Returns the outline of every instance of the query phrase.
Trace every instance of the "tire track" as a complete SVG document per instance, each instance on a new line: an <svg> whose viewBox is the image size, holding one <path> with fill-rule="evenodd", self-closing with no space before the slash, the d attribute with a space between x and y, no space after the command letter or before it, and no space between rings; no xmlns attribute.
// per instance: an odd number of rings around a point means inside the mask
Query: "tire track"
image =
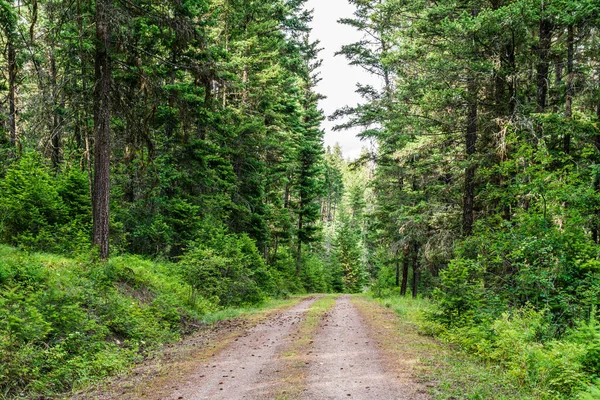
<svg viewBox="0 0 600 400"><path fill-rule="evenodd" d="M346 295L339 298L335 307L324 319L320 329L314 340L314 349L309 358L309 375L306 384L306 389L301 397L308 400L353 398L375 400L422 400L427 398L420 389L420 386L411 380L402 380L386 367L387 363L383 353L373 339L366 324L359 311Z"/></svg>
<svg viewBox="0 0 600 400"><path fill-rule="evenodd" d="M266 380L263 374L276 360L277 355L283 351L296 327L303 319L310 306L317 298L311 298L303 301L277 316L252 328L246 334L235 340L233 344L216 355L205 363L185 381L174 387L169 400L181 399L190 400L197 400L208 399L215 400L252 399L263 390Z"/></svg>

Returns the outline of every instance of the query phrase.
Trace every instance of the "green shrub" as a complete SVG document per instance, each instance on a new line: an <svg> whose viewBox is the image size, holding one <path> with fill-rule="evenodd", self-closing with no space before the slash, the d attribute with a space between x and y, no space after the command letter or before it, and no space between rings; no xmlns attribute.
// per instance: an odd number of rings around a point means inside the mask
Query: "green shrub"
<svg viewBox="0 0 600 400"><path fill-rule="evenodd" d="M584 322L580 322L577 326L567 337L570 340L585 347L585 353L582 359L582 364L584 368L589 374L598 375L600 374L600 326L595 317L595 309L593 307L589 321Z"/></svg>
<svg viewBox="0 0 600 400"><path fill-rule="evenodd" d="M0 181L0 230L3 242L35 248L48 249L52 248L52 232L54 227L64 222L67 212L62 202L56 185L47 168L36 153L28 153L23 156L9 168L4 179Z"/></svg>
<svg viewBox="0 0 600 400"><path fill-rule="evenodd" d="M306 290L300 277L296 275L296 259L291 249L287 246L279 246L277 252L270 261L271 271L274 281L274 295L281 297L285 297L294 293L305 293Z"/></svg>
<svg viewBox="0 0 600 400"><path fill-rule="evenodd" d="M183 281L174 264L152 262L136 257L117 257L100 264L41 254L30 254L0 245L0 392L9 397L20 392L28 398L53 395L93 381L125 369L149 350L163 343L177 339L180 333L188 331L191 322L199 320L217 306L198 296L193 303L189 301L190 286Z"/></svg>
<svg viewBox="0 0 600 400"><path fill-rule="evenodd" d="M76 169L69 169L54 177L37 153L27 153L9 167L4 179L0 180L0 238L3 242L33 250L50 250L62 253L70 253L89 249L92 219L91 214L91 202L86 174Z"/></svg>
<svg viewBox="0 0 600 400"><path fill-rule="evenodd" d="M304 287L304 290L309 293L325 293L330 291L330 285L328 281L323 263L321 259L316 255L310 254L302 258L302 265L300 278Z"/></svg>
<svg viewBox="0 0 600 400"><path fill-rule="evenodd" d="M530 306L510 312L504 313L497 319L488 324L482 323L463 326L453 326L443 331L442 336L448 341L458 345L464 350L486 361L502 367L517 385L534 389L541 399L570 399L590 383L591 376L586 370L585 366L588 349L591 345L569 340L544 340L551 329L549 314L543 311L537 311Z"/></svg>
<svg viewBox="0 0 600 400"><path fill-rule="evenodd" d="M207 241L202 243L196 243L181 259L178 265L182 278L193 288L189 297L193 300L199 294L214 301L223 306L234 306L255 304L264 300L267 295L275 291L273 278L270 271L266 266L256 247L255 243L246 235L226 234L222 232L217 234Z"/></svg>
<svg viewBox="0 0 600 400"><path fill-rule="evenodd" d="M586 388L579 393L577 397L578 400L600 400L600 386L598 382L593 382L595 383L591 384Z"/></svg>
<svg viewBox="0 0 600 400"><path fill-rule="evenodd" d="M446 269L440 272L440 286L434 290L433 297L436 302L436 309L432 316L433 319L448 326L466 326L480 322L485 317L483 308L485 304L485 296L483 284L481 266L476 262L470 260L460 259L454 259Z"/></svg>

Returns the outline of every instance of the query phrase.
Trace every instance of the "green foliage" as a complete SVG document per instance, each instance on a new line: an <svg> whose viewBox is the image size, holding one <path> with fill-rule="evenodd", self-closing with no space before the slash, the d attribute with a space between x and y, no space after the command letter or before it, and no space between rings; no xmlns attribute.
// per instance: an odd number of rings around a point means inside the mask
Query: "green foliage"
<svg viewBox="0 0 600 400"><path fill-rule="evenodd" d="M466 260L453 260L448 267L440 273L440 286L434 290L433 297L436 301L437 308L433 318L438 321L449 326L456 325L470 325L480 322L482 317L484 304L484 291L481 270L477 263Z"/></svg>
<svg viewBox="0 0 600 400"><path fill-rule="evenodd" d="M344 285L344 290L351 293L361 292L366 282L366 274L363 262L361 249L359 245L359 235L348 216L342 216L338 224L336 231L336 238L334 242L335 246L333 263L337 265L337 269L341 272ZM337 270L334 266L333 271Z"/></svg>
<svg viewBox="0 0 600 400"><path fill-rule="evenodd" d="M294 251L286 246L284 246L279 248L273 259L270 260L271 271L274 281L274 285L275 295L279 297L286 297L294 293L305 293L305 288L303 282L303 277L297 275L295 266L296 260Z"/></svg>
<svg viewBox="0 0 600 400"><path fill-rule="evenodd" d="M389 264L385 265L379 267L377 271L376 278L370 285L369 289L374 297L380 299L388 298L396 294L394 289L395 287L395 267ZM398 293L399 295L399 287L398 289Z"/></svg>
<svg viewBox="0 0 600 400"><path fill-rule="evenodd" d="M246 235L239 235L220 233L210 238L210 240L197 243L182 257L178 265L184 279L192 288L192 299L198 293L223 306L237 306L257 303L265 299L265 295L274 293L273 278L271 272L266 266L256 247L255 243Z"/></svg>
<svg viewBox="0 0 600 400"><path fill-rule="evenodd" d="M37 245L43 248L51 247L52 230L65 219L66 212L57 189L48 169L42 162L40 157L34 153L28 153L11 166L8 170L5 177L0 183L0 213L3 217L0 223L3 241L14 244L22 244L27 247L33 247Z"/></svg>
<svg viewBox="0 0 600 400"><path fill-rule="evenodd" d="M52 176L48 168L36 153L27 153L10 166L4 179L0 181L0 233L4 242L30 249L40 249L66 252L80 250L89 244L89 236L91 224L91 208L87 181L84 174L76 170L69 170L56 177Z"/></svg>
<svg viewBox="0 0 600 400"><path fill-rule="evenodd" d="M573 398L579 391L588 386L598 370L598 333L594 315L597 305L597 272L594 261L596 248L580 229L580 220L574 212L558 226L549 220L547 215L518 214L510 223L502 221L488 221L485 225L481 222L475 234L461 245L458 255L440 275L440 286L434 291L435 307L430 317L444 327L438 330L449 341L458 344L467 351L503 367L517 384L533 388L545 399ZM587 323L577 322L586 320L592 309L592 316Z"/></svg>
<svg viewBox="0 0 600 400"><path fill-rule="evenodd" d="M561 399L571 398L590 383L591 375L585 371L585 362L588 351L584 343L568 340L553 340L545 341L541 340L548 335L549 326L547 313L536 311L530 307L509 313L505 313L491 323L456 327L445 330L442 336L448 341L458 344L464 350L496 365L501 365L515 384L534 389L542 399Z"/></svg>
<svg viewBox="0 0 600 400"><path fill-rule="evenodd" d="M216 305L201 297L196 297L192 303L189 297L190 287L180 278L173 264L160 264L129 256L110 259L106 264L90 264L82 261L41 254L29 254L10 248L0 246L0 391L8 395L23 393L28 397L64 392L74 387L92 382L125 369L151 349L178 338L180 334L190 330L189 324L202 318L205 313L215 309Z"/></svg>
<svg viewBox="0 0 600 400"><path fill-rule="evenodd" d="M577 400L596 400L600 399L600 387L596 381L595 383L590 385L586 390L578 394Z"/></svg>
<svg viewBox="0 0 600 400"><path fill-rule="evenodd" d="M330 270L318 256L314 255L307 255L302 261L303 266L300 278L304 287L304 290L308 293L325 293L330 292L331 284L328 278L326 269Z"/></svg>

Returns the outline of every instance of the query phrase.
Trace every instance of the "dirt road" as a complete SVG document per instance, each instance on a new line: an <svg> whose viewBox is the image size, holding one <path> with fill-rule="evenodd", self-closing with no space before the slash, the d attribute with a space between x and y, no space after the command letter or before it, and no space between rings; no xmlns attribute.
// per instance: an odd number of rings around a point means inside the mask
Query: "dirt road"
<svg viewBox="0 0 600 400"><path fill-rule="evenodd" d="M221 332L218 328L207 341L191 340L196 355L192 355L183 363L170 362L167 358L163 364L163 373L147 378L132 378L136 383L126 380L94 394L90 392L80 395L75 399L119 399L178 400L295 399L318 400L324 399L407 400L428 400L425 389L414 379L413 368L416 358L411 355L398 356L381 344L382 330L370 318L383 310L380 305L361 299L360 308L356 306L348 295L339 297L307 298L288 308L272 314L262 322L245 327L243 323L236 325L234 320ZM394 331L391 341L402 341ZM393 325L394 315L385 319Z"/></svg>
<svg viewBox="0 0 600 400"><path fill-rule="evenodd" d="M322 322L320 330L314 340L314 350L311 354L309 379L306 386L305 399L341 399L346 398L390 400L394 399L409 400L426 398L420 391L420 386L407 379L403 379L392 373L388 365L391 360L387 359L376 343L365 321L347 295L339 298L334 308Z"/></svg>
<svg viewBox="0 0 600 400"><path fill-rule="evenodd" d="M290 340L295 327L302 321L303 316L315 299L314 298L303 301L285 312L253 328L244 336L238 339L229 347L202 366L190 379L175 390L169 399L187 399L194 400L209 399L213 400L250 399L259 397L254 392L262 392L263 387L269 384L269 377L262 372L276 362L276 356L283 351Z"/></svg>
<svg viewBox="0 0 600 400"><path fill-rule="evenodd" d="M371 335L370 328L348 296L340 296L334 306L322 319L311 343L311 350L298 356L298 363L307 366L305 386L296 397L309 400L353 398L375 400L418 400L427 398L419 391L419 385L395 375L388 366L389 362ZM278 382L279 372L286 367L281 361L279 356L293 345L297 330L314 299L302 302L272 319L255 327L244 336L200 367L187 381L179 384L169 399L199 400L204 399L250 399L287 398L285 387ZM272 387L279 386L279 392L268 391Z"/></svg>

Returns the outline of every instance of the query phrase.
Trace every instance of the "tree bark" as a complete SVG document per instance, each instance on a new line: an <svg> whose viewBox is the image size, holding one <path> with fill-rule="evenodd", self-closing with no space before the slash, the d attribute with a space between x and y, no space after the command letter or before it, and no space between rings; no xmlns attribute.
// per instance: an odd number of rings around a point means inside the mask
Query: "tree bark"
<svg viewBox="0 0 600 400"><path fill-rule="evenodd" d="M296 276L299 276L301 271L301 259L302 245L302 241L300 240L298 241L297 250L296 269Z"/></svg>
<svg viewBox="0 0 600 400"><path fill-rule="evenodd" d="M52 82L53 113L53 118L51 132L52 156L51 156L53 168L57 171L60 169L61 159L61 132L63 120L62 111L64 107L64 101L59 102L58 75L56 64L56 60L54 48L50 48L50 63Z"/></svg>
<svg viewBox="0 0 600 400"><path fill-rule="evenodd" d="M400 263L398 257L399 253L398 248L395 253L395 286L398 287L400 286Z"/></svg>
<svg viewBox="0 0 600 400"><path fill-rule="evenodd" d="M544 111L547 104L548 82L548 76L550 63L549 58L551 47L551 42L553 26L551 21L544 17L541 18L539 29L539 43L537 51L538 55L538 61L536 69L537 102L537 112L540 113Z"/></svg>
<svg viewBox="0 0 600 400"><path fill-rule="evenodd" d="M478 105L477 102L477 87L475 79L472 76L469 81L468 87L470 98L465 139L466 151L466 157L468 165L465 171L465 177L463 203L463 236L471 236L474 219L474 211L475 177L476 165L473 158L476 152L477 128Z"/></svg>
<svg viewBox="0 0 600 400"><path fill-rule="evenodd" d="M17 74L16 51L14 41L14 32L12 27L10 27L7 36L7 53L8 79L9 91L8 95L9 113L8 123L10 143L14 148L17 144L16 115L17 114L16 107L16 86Z"/></svg>
<svg viewBox="0 0 600 400"><path fill-rule="evenodd" d="M600 244L600 208L595 210L595 219L592 231L592 238L595 243ZM597 154L600 154L600 130L597 129L595 137L595 142L596 150ZM600 177L597 173L594 182L594 188L596 193L600 193ZM596 106L596 112L597 118L600 122L600 102Z"/></svg>
<svg viewBox="0 0 600 400"><path fill-rule="evenodd" d="M93 196L93 244L98 246L100 259L107 259L109 254L110 184L110 101L110 58L109 54L110 42L109 16L111 4L111 0L96 0L96 27L95 72L94 113L94 173Z"/></svg>
<svg viewBox="0 0 600 400"><path fill-rule="evenodd" d="M401 294L402 296L406 296L407 286L408 282L409 262L409 245L405 245L403 251L403 258L402 273Z"/></svg>
<svg viewBox="0 0 600 400"><path fill-rule="evenodd" d="M420 268L418 258L419 248L415 245L413 252L413 256L412 260L413 268L412 291L412 298L416 298L418 293L418 287L420 276Z"/></svg>

